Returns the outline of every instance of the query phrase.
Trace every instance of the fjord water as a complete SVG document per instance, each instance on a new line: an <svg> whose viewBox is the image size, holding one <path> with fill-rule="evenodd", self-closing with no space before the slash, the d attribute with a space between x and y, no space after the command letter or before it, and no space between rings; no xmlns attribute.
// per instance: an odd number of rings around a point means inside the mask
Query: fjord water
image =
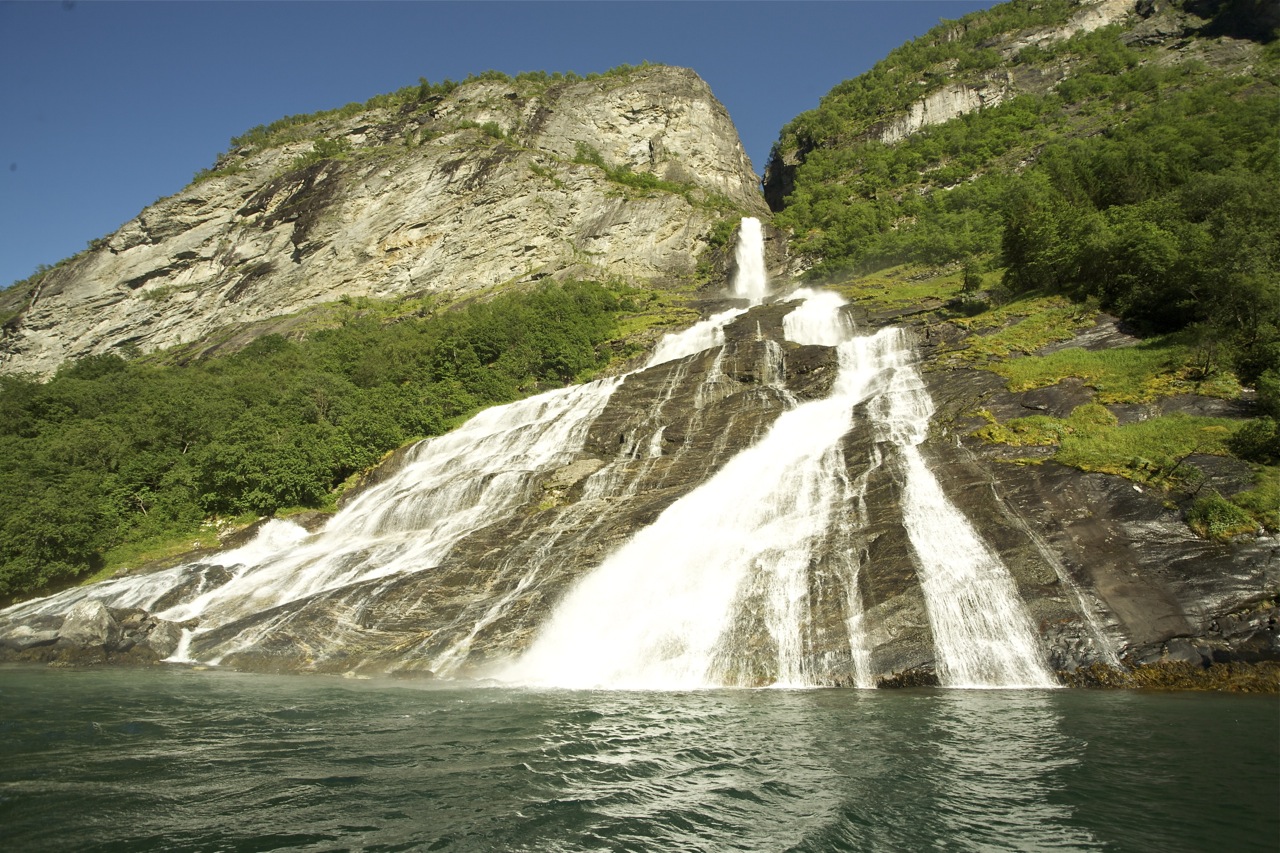
<svg viewBox="0 0 1280 853"><path fill-rule="evenodd" d="M663 692L540 691L301 677L273 677L181 668L70 671L0 667L0 835L9 851L214 851L319 850L570 851L603 850L708 851L1270 851L1280 830L1280 709L1273 697L1034 690L934 691L786 690Z"/></svg>

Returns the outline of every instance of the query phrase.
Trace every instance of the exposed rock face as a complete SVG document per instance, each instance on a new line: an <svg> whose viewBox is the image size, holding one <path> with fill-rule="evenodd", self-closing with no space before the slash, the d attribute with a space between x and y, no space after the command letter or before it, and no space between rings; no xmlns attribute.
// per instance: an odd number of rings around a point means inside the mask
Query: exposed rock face
<svg viewBox="0 0 1280 853"><path fill-rule="evenodd" d="M39 280L21 314L0 332L0 370L48 375L64 360L133 344L145 351L203 339L218 328L272 318L344 296L389 296L430 292L466 293L547 277L621 278L659 283L692 274L708 228L724 215L724 201L748 214L763 212L755 178L727 112L696 73L655 65L624 76L572 83L472 82L414 109L379 109L318 120L297 134L303 140L262 149L242 148L223 156L214 175L152 205L97 247ZM296 165L320 137L350 147L349 156ZM605 167L660 179L663 188L637 188L609 179Z"/></svg>
<svg viewBox="0 0 1280 853"><path fill-rule="evenodd" d="M971 435L984 422L974 414L984 408L1002 421L1037 413L1065 418L1073 408L1094 400L1094 390L1073 378L1052 387L1017 393L1006 391L1005 380L987 371L943 368L925 373L938 410L928 448L931 465L954 500L1010 566L1036 618L1057 669L1067 671L1099 662L1099 636L1128 664L1150 665L1181 661L1199 666L1230 661L1280 660L1280 634L1275 619L1280 580L1280 540L1271 535L1243 536L1225 543L1197 538L1185 523L1184 509L1162 492L1116 476L1088 473L1049 461L1026 464L1051 454L1053 449L989 444ZM1109 404L1121 424L1177 411L1223 416L1247 414L1237 402L1183 395L1145 404ZM1197 453L1182 463L1199 471L1207 484L1228 496L1253 487L1252 470L1240 461ZM1045 351L1074 347L1100 350L1137 342L1117 329L1114 318L1103 317L1096 326L1080 330L1074 339L1045 347Z"/></svg>
<svg viewBox="0 0 1280 853"><path fill-rule="evenodd" d="M183 626L154 616L138 608L110 608L96 598L82 598L62 615L50 614L0 632L0 659L69 664L152 664L171 656L177 649L182 637Z"/></svg>
<svg viewBox="0 0 1280 853"><path fill-rule="evenodd" d="M928 126L942 124L979 109L992 107L1019 93L1046 91L1069 74L1069 68L1061 65L1045 68L1026 65L1019 65L982 73L976 80L947 84L929 93L909 107L906 113L884 123L871 134L882 143L894 144ZM1006 60L1012 60L1026 47L1043 47L1129 18L1134 12L1133 0L1086 0L1072 17L1060 26L1039 28L1008 34L989 45Z"/></svg>

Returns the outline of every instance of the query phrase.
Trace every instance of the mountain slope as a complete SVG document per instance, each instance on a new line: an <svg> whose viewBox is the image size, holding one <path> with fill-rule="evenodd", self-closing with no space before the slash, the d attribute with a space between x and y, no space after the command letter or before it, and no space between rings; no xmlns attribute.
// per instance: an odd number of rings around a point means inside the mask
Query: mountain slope
<svg viewBox="0 0 1280 853"><path fill-rule="evenodd" d="M460 85L417 86L352 107L256 128L186 189L155 204L85 253L0 296L0 370L48 375L69 358L135 348L145 352L205 338L216 329L266 319L339 298L434 293L466 294L549 277L669 282L692 276L706 233L727 214L762 213L756 180L727 113L697 74L683 69L644 65L583 80L530 73L514 80L490 73Z"/></svg>
<svg viewBox="0 0 1280 853"><path fill-rule="evenodd" d="M1277 47L1226 26L1239 3L1221 5L1214 15L1204 8L1214 3L1013 2L945 24L895 51L865 75L835 86L818 107L785 126L765 172L765 193L780 226L794 230L793 248L818 275L908 261L943 263L995 252L1024 177L1064 185L1076 178L1063 174L1062 149L1081 159L1112 153L1104 150L1127 126L1158 125L1164 135L1144 134L1122 153L1132 161L1088 176L1095 183L1120 185L1109 199L1096 194L1088 200L1100 208L1143 201L1186 180L1192 172L1222 173L1234 163L1219 156L1227 149L1264 184L1276 167L1273 147L1277 97ZM1177 147L1183 127L1192 118L1218 132L1184 140L1193 150Z"/></svg>

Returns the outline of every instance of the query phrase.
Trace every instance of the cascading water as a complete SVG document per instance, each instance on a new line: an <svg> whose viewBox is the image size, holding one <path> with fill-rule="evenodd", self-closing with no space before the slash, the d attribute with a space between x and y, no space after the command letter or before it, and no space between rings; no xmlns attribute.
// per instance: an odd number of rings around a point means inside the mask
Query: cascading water
<svg viewBox="0 0 1280 853"><path fill-rule="evenodd" d="M526 654L499 677L525 683L575 687L684 689L742 682L740 623L745 619L765 625L769 660L750 663L745 681L786 686L814 684L805 638L812 567L861 496L847 478L839 441L850 428L853 407L867 400L880 440L903 457L905 472L904 521L920 561L920 573L938 651L940 678L946 686L1053 686L1028 619L1005 568L939 488L915 446L923 440L932 408L900 331L889 329L868 337L853 338L834 294L805 292L804 302L783 321L788 338L796 342L838 346L840 372L831 396L786 411L762 440L733 458L715 476L677 502L611 556L567 596ZM870 687L855 571L846 575L851 681Z"/></svg>
<svg viewBox="0 0 1280 853"><path fill-rule="evenodd" d="M894 329L856 338L835 294L802 290L786 317L764 311L726 345L725 328L747 312L737 307L664 339L639 374L556 391L483 412L452 433L414 446L387 481L363 493L315 535L285 521L269 521L253 542L198 563L95 585L11 608L3 619L52 618L89 596L114 607L141 607L171 621L198 620L171 660L241 663L279 655L332 669L374 654L382 671L406 667L445 676L470 674L496 650L509 661L498 674L516 682L571 686L679 688L727 685L872 684L884 626L864 610L859 575L867 570L868 482L889 472L901 485L902 524L916 560L942 683L949 686L1051 686L1036 635L1005 567L943 493L918 448L927 431L932 404L913 365L905 337ZM823 361L789 372L783 338L793 344L834 348L839 367L827 397L799 402L788 383ZM743 220L734 292L757 304L767 297L759 221ZM850 429L871 429L875 439L863 465L846 457ZM628 401L613 405L616 389L634 382ZM600 558L601 542L624 542ZM853 422L860 405L867 420Z"/></svg>
<svg viewBox="0 0 1280 853"><path fill-rule="evenodd" d="M926 438L933 409L929 395L911 361L911 352L901 330L891 328L881 333L887 340L881 365L887 376L886 388L869 407L879 440L890 442L899 452L904 473L902 505L904 523L917 557L918 572L934 637L939 681L946 687L1051 687L1057 685L1048 669L1034 629L1006 567L945 493L920 453L919 446Z"/></svg>
<svg viewBox="0 0 1280 853"><path fill-rule="evenodd" d="M753 304L760 304L768 295L768 285L764 257L763 229L760 221L752 216L741 220L735 258L737 269L733 285L733 292L738 296L747 298Z"/></svg>
<svg viewBox="0 0 1280 853"><path fill-rule="evenodd" d="M677 689L708 686L734 681L734 613L744 595L756 598L775 651L765 670L769 682L782 685L808 685L803 637L808 586L806 570L825 540L834 515L843 504L837 443L849 427L849 414L870 376L854 368L845 370L843 363L837 390L829 398L807 403L781 415L764 439L731 459L713 478L671 506L570 593L527 654L501 676L517 681L565 686ZM835 302L823 297L827 312L809 307L792 329L822 341L849 336Z"/></svg>
<svg viewBox="0 0 1280 853"><path fill-rule="evenodd" d="M752 305L761 303L768 295L768 283L764 260L762 225L758 219L748 217L741 220L735 252L736 272L732 287L734 295L748 299ZM724 344L724 327L748 310L744 308L731 308L713 315L682 332L666 335L659 343L645 366L650 367L697 353Z"/></svg>
<svg viewBox="0 0 1280 853"><path fill-rule="evenodd" d="M418 444L397 475L361 495L313 536L289 522L270 521L254 541L242 548L221 553L209 561L75 591L80 599L91 594L115 606L157 609L161 617L177 621L198 618L203 632L252 614L347 585L435 566L469 531L512 512L527 501L535 476L572 459L582 446L587 430L609 399L619 380L611 379L554 391L482 412L449 434ZM172 606L158 606L177 589L192 586L189 576L209 571L211 564L232 570L231 579ZM68 596L58 596L26 605L31 615L68 606ZM259 638L269 627L236 639L229 648L220 649L214 660Z"/></svg>

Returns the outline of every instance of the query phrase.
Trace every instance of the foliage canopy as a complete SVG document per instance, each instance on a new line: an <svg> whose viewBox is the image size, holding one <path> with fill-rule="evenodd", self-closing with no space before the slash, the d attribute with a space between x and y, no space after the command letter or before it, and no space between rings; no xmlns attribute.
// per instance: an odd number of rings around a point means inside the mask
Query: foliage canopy
<svg viewBox="0 0 1280 853"><path fill-rule="evenodd" d="M620 312L629 306L627 295L594 282L566 282L523 293L511 292L457 310L391 323L355 311L344 325L295 341L276 335L260 338L237 353L179 366L161 366L103 353L68 363L47 383L0 375L0 600L65 581L101 567L112 547L195 534L207 517L268 514L285 507L325 507L342 481L411 438L440 434L474 409L512 400L545 387L581 380L610 360L607 346Z"/></svg>

